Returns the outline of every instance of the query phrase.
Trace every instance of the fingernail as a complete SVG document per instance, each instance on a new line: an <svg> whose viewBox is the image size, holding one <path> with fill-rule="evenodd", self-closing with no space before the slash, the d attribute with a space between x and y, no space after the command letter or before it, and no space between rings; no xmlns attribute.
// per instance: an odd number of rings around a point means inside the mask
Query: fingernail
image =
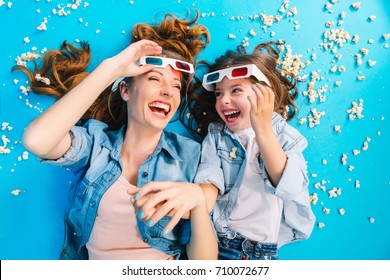
<svg viewBox="0 0 390 280"><path fill-rule="evenodd" d="M147 223L147 226L150 227L153 225L152 219L151 221L150 219Z"/></svg>
<svg viewBox="0 0 390 280"><path fill-rule="evenodd" d="M166 234L170 231L168 229L164 229L163 231L163 235L168 235Z"/></svg>
<svg viewBox="0 0 390 280"><path fill-rule="evenodd" d="M142 219L144 216L144 215L143 211L140 211L138 215L138 217Z"/></svg>
<svg viewBox="0 0 390 280"><path fill-rule="evenodd" d="M257 86L257 83L251 85L253 88Z"/></svg>
<svg viewBox="0 0 390 280"><path fill-rule="evenodd" d="M134 196L134 200L137 200L139 197L139 193L136 193Z"/></svg>

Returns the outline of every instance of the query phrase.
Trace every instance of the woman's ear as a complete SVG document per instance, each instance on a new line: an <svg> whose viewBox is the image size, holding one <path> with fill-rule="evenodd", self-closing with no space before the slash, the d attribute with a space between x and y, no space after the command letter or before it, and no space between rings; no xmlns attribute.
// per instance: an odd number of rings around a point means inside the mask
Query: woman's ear
<svg viewBox="0 0 390 280"><path fill-rule="evenodd" d="M129 91L125 81L121 81L119 85L119 89L121 96L124 101L128 101L129 99Z"/></svg>

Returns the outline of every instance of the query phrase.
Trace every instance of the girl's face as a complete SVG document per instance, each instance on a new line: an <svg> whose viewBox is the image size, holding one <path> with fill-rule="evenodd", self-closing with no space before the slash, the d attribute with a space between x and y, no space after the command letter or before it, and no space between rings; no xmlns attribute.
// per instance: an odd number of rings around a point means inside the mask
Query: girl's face
<svg viewBox="0 0 390 280"><path fill-rule="evenodd" d="M127 95L127 100L129 122L138 122L142 125L155 129L160 130L164 129L176 112L180 103L180 93L182 86L181 77L181 73L172 69L169 65L165 68L155 68L151 71L136 77L129 93Z"/></svg>
<svg viewBox="0 0 390 280"><path fill-rule="evenodd" d="M251 127L250 114L251 106L247 96L253 97L254 93L252 87L252 83L247 79L237 79L229 80L226 76L222 81L216 84L216 88L215 92L216 98L216 103L215 107L218 114L224 121L229 129L234 132L240 131L240 130Z"/></svg>

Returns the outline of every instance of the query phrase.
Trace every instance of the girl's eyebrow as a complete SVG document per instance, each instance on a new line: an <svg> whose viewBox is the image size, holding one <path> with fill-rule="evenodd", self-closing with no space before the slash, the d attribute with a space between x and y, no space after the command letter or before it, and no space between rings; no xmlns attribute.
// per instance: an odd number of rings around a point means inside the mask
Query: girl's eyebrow
<svg viewBox="0 0 390 280"><path fill-rule="evenodd" d="M237 84L233 84L229 86L229 89L236 87L243 87L245 86L240 83L235 83ZM216 86L215 90L219 90L221 88L218 86Z"/></svg>

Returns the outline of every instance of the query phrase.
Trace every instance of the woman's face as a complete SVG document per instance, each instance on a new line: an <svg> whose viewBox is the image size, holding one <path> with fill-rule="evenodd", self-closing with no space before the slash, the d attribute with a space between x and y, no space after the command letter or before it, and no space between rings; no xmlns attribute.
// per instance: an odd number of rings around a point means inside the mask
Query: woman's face
<svg viewBox="0 0 390 280"><path fill-rule="evenodd" d="M182 86L181 77L182 79L181 73L172 69L169 65L165 68L155 68L151 71L134 78L133 84L128 95L128 113L129 123L135 121L154 129L161 130L165 128L176 112L180 104L180 94Z"/></svg>
<svg viewBox="0 0 390 280"><path fill-rule="evenodd" d="M217 112L222 119L226 124L229 129L234 132L240 131L240 130L251 127L250 116L251 105L248 99L248 96L252 97L255 94L251 86L251 82L247 79L237 79L229 80L226 76L222 81L216 84L215 94L216 96L216 102L215 107Z"/></svg>

